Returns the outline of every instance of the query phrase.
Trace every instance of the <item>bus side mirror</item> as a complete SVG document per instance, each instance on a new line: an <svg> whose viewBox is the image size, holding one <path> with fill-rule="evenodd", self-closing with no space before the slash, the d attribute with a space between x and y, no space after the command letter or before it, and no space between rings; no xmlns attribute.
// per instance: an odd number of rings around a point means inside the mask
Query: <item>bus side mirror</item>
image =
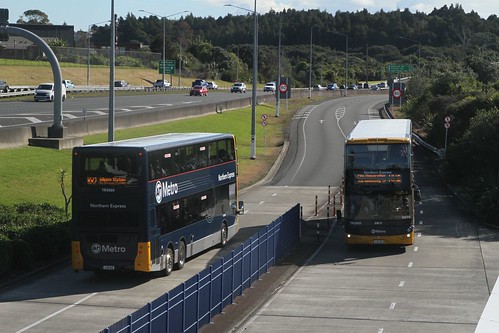
<svg viewBox="0 0 499 333"><path fill-rule="evenodd" d="M417 185L413 185L414 195L414 201L417 202L421 202L421 193L419 187Z"/></svg>
<svg viewBox="0 0 499 333"><path fill-rule="evenodd" d="M239 201L238 204L238 208L237 213L241 215L244 214L244 201Z"/></svg>

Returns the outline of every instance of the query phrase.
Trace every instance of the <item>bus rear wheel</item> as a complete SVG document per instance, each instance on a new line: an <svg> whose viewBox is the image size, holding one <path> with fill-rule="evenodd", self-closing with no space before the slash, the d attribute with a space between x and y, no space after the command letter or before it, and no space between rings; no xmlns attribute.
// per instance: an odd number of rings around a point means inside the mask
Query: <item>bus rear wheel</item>
<svg viewBox="0 0 499 333"><path fill-rule="evenodd" d="M220 246L223 247L227 244L228 240L228 229L226 224L224 223L223 223L221 231L221 241Z"/></svg>
<svg viewBox="0 0 499 333"><path fill-rule="evenodd" d="M179 242L178 255L178 261L175 265L176 270L180 270L184 267L186 255L186 247L184 242L182 241Z"/></svg>
<svg viewBox="0 0 499 333"><path fill-rule="evenodd" d="M164 276L169 276L171 273L173 269L174 261L174 257L173 250L169 247L168 246L165 256L165 261Z"/></svg>

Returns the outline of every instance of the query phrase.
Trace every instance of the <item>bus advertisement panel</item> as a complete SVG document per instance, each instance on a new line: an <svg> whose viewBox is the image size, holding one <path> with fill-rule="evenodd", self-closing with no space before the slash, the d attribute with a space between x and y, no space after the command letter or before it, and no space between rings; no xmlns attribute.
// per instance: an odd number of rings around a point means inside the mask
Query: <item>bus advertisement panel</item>
<svg viewBox="0 0 499 333"><path fill-rule="evenodd" d="M104 271L109 270L160 271L169 276L174 267L181 270L187 258L215 245L224 245L237 232L238 226L237 214L243 212L245 206L237 201L237 174L235 138L228 134L184 133L134 139L73 148L73 175L72 264L75 271L83 270Z"/></svg>

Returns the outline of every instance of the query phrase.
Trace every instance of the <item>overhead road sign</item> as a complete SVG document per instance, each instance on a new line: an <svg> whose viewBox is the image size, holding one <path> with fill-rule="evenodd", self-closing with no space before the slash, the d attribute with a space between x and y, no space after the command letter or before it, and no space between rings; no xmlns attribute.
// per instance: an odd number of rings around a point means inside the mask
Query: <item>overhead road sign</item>
<svg viewBox="0 0 499 333"><path fill-rule="evenodd" d="M405 72L403 73L411 72L413 71L413 67L412 65L404 64L406 65L396 64L389 64L387 70L390 73L398 73Z"/></svg>

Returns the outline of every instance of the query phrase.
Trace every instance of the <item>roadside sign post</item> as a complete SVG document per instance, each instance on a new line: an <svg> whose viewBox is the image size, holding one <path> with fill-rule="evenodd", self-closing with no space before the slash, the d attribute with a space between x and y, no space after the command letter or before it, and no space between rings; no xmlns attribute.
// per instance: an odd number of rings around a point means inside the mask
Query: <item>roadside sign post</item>
<svg viewBox="0 0 499 333"><path fill-rule="evenodd" d="M444 128L445 126L445 137L444 152L444 156L446 156L447 145L448 131L449 127L450 129L450 124L451 118L448 116L446 116L445 119Z"/></svg>
<svg viewBox="0 0 499 333"><path fill-rule="evenodd" d="M267 116L266 114L262 114L261 119L262 119L261 124L263 126L264 132L264 136L263 134L264 140L264 156L266 156L266 130L267 120Z"/></svg>

